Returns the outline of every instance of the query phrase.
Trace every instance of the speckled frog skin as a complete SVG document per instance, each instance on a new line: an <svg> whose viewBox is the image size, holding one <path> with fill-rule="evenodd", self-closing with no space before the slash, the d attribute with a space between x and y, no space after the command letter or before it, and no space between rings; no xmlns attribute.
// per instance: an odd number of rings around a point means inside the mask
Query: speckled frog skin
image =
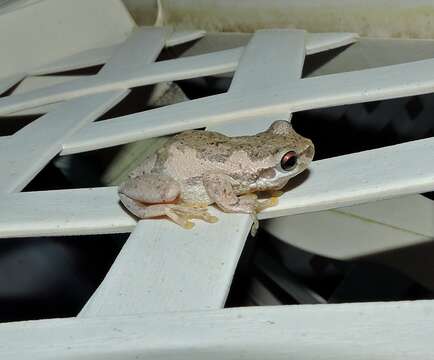
<svg viewBox="0 0 434 360"><path fill-rule="evenodd" d="M131 213L140 218L149 218L166 216L185 228L190 228L194 225L190 220L196 218L202 219L208 222L216 222L217 218L208 213L208 205L215 203L222 211L255 214L260 211L277 203L277 198L273 197L260 201L254 193L262 191L275 191L284 187L290 179L305 170L313 159L314 153L314 146L312 142L296 133L289 122L280 120L274 122L268 130L252 136L230 137L215 132L198 130L187 131L174 136L160 149L129 174L129 179L120 185L118 190L121 202Z"/></svg>

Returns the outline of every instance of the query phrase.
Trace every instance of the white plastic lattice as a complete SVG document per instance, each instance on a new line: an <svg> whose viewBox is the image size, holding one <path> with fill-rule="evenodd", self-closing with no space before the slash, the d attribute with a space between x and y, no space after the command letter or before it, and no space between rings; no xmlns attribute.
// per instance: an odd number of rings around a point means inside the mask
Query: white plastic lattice
<svg viewBox="0 0 434 360"><path fill-rule="evenodd" d="M107 233L131 231L130 237L101 285L76 319L50 320L0 325L0 358L65 359L99 356L107 359L143 357L199 359L205 354L212 358L250 358L266 351L266 358L279 359L290 354L300 358L333 359L355 359L379 356L396 359L414 358L427 359L431 354L428 339L434 335L430 325L433 319L433 302L426 302L312 307L302 306L295 308L222 310L236 265L251 225L247 215L218 213L221 226L199 223L189 232L169 222L147 220L137 223L120 207L115 187L20 193L21 189L57 154L68 154L101 148L202 126L231 135L256 132L265 129L275 118L290 118L292 111L426 93L434 91L434 59L405 64L306 79L300 79L305 55L356 42L355 34L308 34L300 30L266 30L256 32L246 47L154 63L162 48L204 36L200 31L173 33L171 28L130 28L130 35L124 42L102 43L100 47L85 46L63 58L45 59L37 66L23 65L24 74L43 74L98 64L104 64L99 74L6 97L0 98L0 114L7 114L59 102L52 110L15 134L0 139L0 237ZM375 150L314 162L306 181L284 195L279 205L260 214L262 219L327 209L432 190L434 186L434 139L426 139ZM91 122L127 95L131 87L234 71L235 75L227 93L95 123ZM14 73L0 79L0 91L5 91L27 75ZM359 346L360 341L377 340L380 333L384 343L373 347ZM158 312L216 310L204 313L154 314ZM404 330L396 319L404 313L407 320ZM412 341L411 346L403 346L402 336ZM401 163L406 163L406 172L401 171Z"/></svg>

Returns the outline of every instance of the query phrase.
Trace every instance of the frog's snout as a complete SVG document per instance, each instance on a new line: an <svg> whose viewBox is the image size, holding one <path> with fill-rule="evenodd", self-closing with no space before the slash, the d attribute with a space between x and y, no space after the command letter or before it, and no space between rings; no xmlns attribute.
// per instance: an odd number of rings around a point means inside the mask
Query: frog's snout
<svg viewBox="0 0 434 360"><path fill-rule="evenodd" d="M299 155L303 158L302 159L309 162L314 158L315 150L314 146L312 142L310 142L303 152Z"/></svg>
<svg viewBox="0 0 434 360"><path fill-rule="evenodd" d="M305 148L302 152L298 154L299 159L297 173L299 173L305 170L309 165L313 159L314 158L315 150L313 143L309 140L309 142Z"/></svg>

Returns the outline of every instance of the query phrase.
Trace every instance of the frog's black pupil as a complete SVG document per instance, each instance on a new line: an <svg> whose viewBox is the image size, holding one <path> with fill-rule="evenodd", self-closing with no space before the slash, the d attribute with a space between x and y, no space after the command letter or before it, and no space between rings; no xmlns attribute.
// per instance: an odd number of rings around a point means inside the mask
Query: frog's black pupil
<svg viewBox="0 0 434 360"><path fill-rule="evenodd" d="M296 165L297 161L297 155L295 152L291 151L287 153L282 157L281 164L282 169L288 171L290 170Z"/></svg>

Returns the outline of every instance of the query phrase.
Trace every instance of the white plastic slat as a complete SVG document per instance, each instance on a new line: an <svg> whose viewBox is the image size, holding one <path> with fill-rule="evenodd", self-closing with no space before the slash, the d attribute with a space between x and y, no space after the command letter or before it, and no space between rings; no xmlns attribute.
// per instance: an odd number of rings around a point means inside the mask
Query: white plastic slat
<svg viewBox="0 0 434 360"><path fill-rule="evenodd" d="M290 121L292 113L283 112L278 109L276 111L265 114L254 116L245 116L237 118L236 121L218 123L207 128L213 131L216 131L229 136L237 136L254 135L267 129L274 121L279 120L285 120Z"/></svg>
<svg viewBox="0 0 434 360"><path fill-rule="evenodd" d="M139 313L147 311L160 310L166 310L193 309L199 306L221 306L225 299L234 270L230 267L222 267L226 253L214 264L222 271L226 271L229 275L220 277L223 286L210 286L209 279L202 276L201 272L196 272L196 280L190 288L185 278L195 278L195 272L188 273L195 267L189 257L191 250L186 252L189 242L193 248L197 246L196 242L191 243L193 233L186 231L182 232L175 224L168 221L158 222L147 221L138 224L135 230L130 236L105 279L79 316L119 315ZM109 77L118 76L119 71L127 74L145 67L150 63L154 61L164 45L168 30L164 28L152 29L142 28L131 35L129 39L121 46L101 70L100 75ZM232 231L236 231L239 225L233 218L229 220L237 226L227 226ZM221 274L211 266L210 271ZM186 260L180 261L184 252ZM242 243L237 253L241 253ZM172 250L167 253L167 246ZM202 267L200 261L197 267ZM216 237L215 242L221 239ZM237 258L232 263L236 264ZM176 237L176 243L172 242ZM128 281L124 280L128 275Z"/></svg>
<svg viewBox="0 0 434 360"><path fill-rule="evenodd" d="M267 88L277 85L285 85L290 86L291 82L301 77L305 55L305 32L294 30L260 31L256 32L245 48L238 67L235 73L228 92L228 96L234 92L248 92L257 89ZM275 119L289 119L289 115L282 113L272 113L271 116L239 118L235 121L207 127L207 130L217 131L230 136L247 135L246 128L249 134L265 130ZM241 219L245 220L245 225L250 227L252 223L249 215L243 214ZM225 242L220 244L221 252L228 246ZM244 242L241 237L238 242Z"/></svg>
<svg viewBox="0 0 434 360"><path fill-rule="evenodd" d="M101 92L110 91L157 83L166 81L177 80L226 72L234 69L238 63L242 48L238 48L214 53L158 62L133 72L110 73L110 77L97 75L64 84L46 87L46 88L8 97L0 98L0 114L7 114L41 105L70 99L81 96L89 95Z"/></svg>
<svg viewBox="0 0 434 360"><path fill-rule="evenodd" d="M60 105L54 110L32 122L9 138L7 142L0 143L0 184L0 192L21 191L33 178L61 149L63 139L76 130L95 119L122 99L130 90L119 91L99 94L74 100Z"/></svg>
<svg viewBox="0 0 434 360"><path fill-rule="evenodd" d="M105 47L86 50L81 52L39 67L29 72L35 75L47 74L57 72L68 71L96 65L103 64L111 57L119 45L118 44ZM342 46L349 45L357 40L357 34L351 33L314 33L312 34L306 33L306 54L312 54ZM174 31L166 41L166 47L174 46L198 39L205 35L205 31Z"/></svg>
<svg viewBox="0 0 434 360"><path fill-rule="evenodd" d="M351 205L370 201L390 198L401 195L431 191L434 187L434 166L432 166L432 160L434 156L434 138L430 138L396 145L313 162L309 169L308 176L302 183L288 191L281 197L278 205L265 210L259 214L262 219L293 214L315 211ZM405 169L401 168L405 162Z"/></svg>
<svg viewBox="0 0 434 360"><path fill-rule="evenodd" d="M357 41L358 35L355 33L306 33L306 55L314 54L319 52L324 51L351 44Z"/></svg>
<svg viewBox="0 0 434 360"><path fill-rule="evenodd" d="M5 360L14 359L95 359L159 359L196 360L205 358L211 360L260 359L281 360L285 359L352 360L378 359L389 360L423 360L432 359L434 308L434 301L404 301L398 302L358 303L350 304L250 307L188 313L172 313L81 319L57 319L10 323L0 325L0 337L4 340L0 345L0 357Z"/></svg>
<svg viewBox="0 0 434 360"><path fill-rule="evenodd" d="M239 65L234 75L229 92L243 91L247 92L261 90L276 86L276 84L283 85L293 80L301 77L305 54L305 32L301 30L263 30L256 32L246 47L241 57Z"/></svg>
<svg viewBox="0 0 434 360"><path fill-rule="evenodd" d="M0 78L19 72L28 72L35 68L87 49L109 46L124 41L128 34L136 26L121 0L73 0L46 0L34 2L30 5L11 11L0 13L0 47L2 51L0 62Z"/></svg>
<svg viewBox="0 0 434 360"><path fill-rule="evenodd" d="M46 105L36 107L20 111L7 115L9 117L31 116L43 115L55 109L60 102L56 103L54 103Z"/></svg>
<svg viewBox="0 0 434 360"><path fill-rule="evenodd" d="M129 88L126 86L119 85L119 78L127 77L154 61L164 46L169 29L165 28L138 28L130 34L129 38L121 45L119 46L97 75L82 79L56 85L39 90L31 91L13 96L0 99L0 110L2 107L2 103L7 105L4 109L7 113L14 112L49 103L57 102L95 93L108 91L121 90ZM104 85L113 82L118 85L110 88ZM96 88L100 91L91 91Z"/></svg>
<svg viewBox="0 0 434 360"><path fill-rule="evenodd" d="M19 0L11 1L7 0L4 0L0 1L0 15L6 14L6 13L10 12L15 11L33 4L34 3L39 1L41 0Z"/></svg>
<svg viewBox="0 0 434 360"><path fill-rule="evenodd" d="M107 120L102 123L94 124L77 133L64 144L63 154L68 154L116 145L151 137L164 135L186 130L228 122L246 117L279 112L283 113L330 106L377 100L428 93L434 91L434 59L409 63L304 79L295 82L290 86L277 86L272 88L217 95L172 105L166 107Z"/></svg>
<svg viewBox="0 0 434 360"><path fill-rule="evenodd" d="M237 67L239 59L242 53L242 48L195 56L156 63L151 67L147 67L140 71L140 64L136 70L131 69L120 74L112 73L110 78L100 77L91 77L85 80L74 82L67 86L54 86L41 90L18 96L13 96L0 100L0 114L7 114L37 106L69 99L79 96L88 95L99 92L152 84L163 81L178 80L188 78L222 73L232 71ZM321 51L322 48L332 47L332 43L336 40L336 46L340 46L343 40L334 34L328 36L323 34L320 41L314 37L312 43L306 45L311 52ZM100 54L107 56L115 50L104 48L93 51L87 51L77 57L73 57L72 61L82 61L87 64L95 60L95 56ZM68 61L64 62L60 61L37 70L36 74L49 70L50 66L59 71L63 66L64 70L68 68ZM346 41L355 40L347 35L343 37ZM269 49L269 55L273 54L276 49ZM142 29L143 34L149 30ZM121 54L129 54L128 50ZM120 56L132 57L127 55Z"/></svg>
<svg viewBox="0 0 434 360"><path fill-rule="evenodd" d="M170 37L166 40L166 47L169 47L179 45L188 42L200 39L201 38L206 34L206 31L202 30L180 30L172 33Z"/></svg>
<svg viewBox="0 0 434 360"><path fill-rule="evenodd" d="M404 229L408 231L427 236L434 236L434 201L431 200L421 195L412 195L391 199L384 201L379 201L372 204L365 204L347 207L340 209L341 212L355 217L369 219L371 218L387 226Z"/></svg>
<svg viewBox="0 0 434 360"><path fill-rule="evenodd" d="M80 79L88 77L84 75L49 75L47 76L28 76L21 81L13 90L12 94L14 95L45 88L46 87Z"/></svg>
<svg viewBox="0 0 434 360"><path fill-rule="evenodd" d="M306 35L304 31L296 30L265 30L256 32L246 47L240 60L239 66L235 74L228 91L229 97L232 92L250 91L280 85L291 86L290 83L301 78L305 55L305 43ZM283 112L279 109L277 111L259 116L238 117L237 120L208 127L209 130L217 131L230 136L249 135L264 131L274 121L278 119L290 120L291 114Z"/></svg>
<svg viewBox="0 0 434 360"><path fill-rule="evenodd" d="M177 225L166 220L155 221L141 220L132 233L112 266L105 279L78 316L103 316L136 314L148 312L218 309L224 305L235 269L251 224L249 219L241 215L219 213L218 231L210 231L209 225L199 221L192 230L184 230Z"/></svg>
<svg viewBox="0 0 434 360"><path fill-rule="evenodd" d="M260 306L271 306L282 305L282 301L277 298L268 288L267 286L263 284L262 280L257 279L259 278L253 277L249 282L248 292L249 302L247 306L251 305Z"/></svg>
<svg viewBox="0 0 434 360"><path fill-rule="evenodd" d="M28 76L15 87L12 94L18 94L23 93L37 89L39 89L56 84L59 84L79 79L86 76ZM59 103L51 103L53 104L44 105L23 110L9 114L10 117L17 116L29 116L44 114L56 108Z"/></svg>
<svg viewBox="0 0 434 360"><path fill-rule="evenodd" d="M129 73L142 69L148 64L154 62L163 48L170 30L168 28L142 27L134 30L126 41L118 47L112 56L101 69L97 75L105 76L109 79L112 75L116 77L119 76L118 72Z"/></svg>
<svg viewBox="0 0 434 360"><path fill-rule="evenodd" d="M119 45L117 44L110 46L85 50L78 53L52 62L31 70L29 74L36 75L40 75L53 73L58 72L63 72L97 65L105 63L114 53Z"/></svg>
<svg viewBox="0 0 434 360"><path fill-rule="evenodd" d="M309 176L304 182L288 191L281 197L278 205L258 214L261 219L316 211L357 204L404 195L425 192L434 189L434 168L426 164L431 164L434 152L434 139L430 138L374 150L313 162L310 168ZM119 206L116 188L106 188L53 191L4 195L0 204L0 237L12 237L32 235L113 233L131 230L134 220ZM402 170L402 163L406 163L406 171ZM39 202L44 207L35 207ZM302 175L293 182L303 179ZM218 225L210 224L210 229ZM396 156L398 150L400 156Z"/></svg>
<svg viewBox="0 0 434 360"><path fill-rule="evenodd" d="M412 246L434 240L434 202L420 195L410 195L402 197L332 210L271 219L263 222L263 227L274 236L282 241L312 253L336 259L346 260L359 257Z"/></svg>
<svg viewBox="0 0 434 360"><path fill-rule="evenodd" d="M116 44L110 46L85 50L76 54L60 59L48 64L46 64L30 71L31 75L39 75L73 70L103 64L109 59L110 59L121 44ZM176 31L170 34L165 43L166 47L174 46L198 39L205 35L205 31L196 30L189 31Z"/></svg>
<svg viewBox="0 0 434 360"><path fill-rule="evenodd" d="M250 216L243 214L222 214L221 231L209 232L207 224L201 223L192 233L167 222L160 225L156 222L147 220L140 222L128 240L105 279L79 316L122 315L147 312L166 311L179 311L222 308L224 304L236 265L252 223ZM268 76L276 81L284 83L300 76L304 57L304 31L266 31L256 33L245 49L230 89L235 88L239 90L263 85L265 78L252 79L252 73L268 71ZM278 57L263 57L258 62L258 54L268 53L273 47L280 48ZM220 241L226 238L232 238L230 243ZM287 72L286 76L279 73L286 68ZM212 258L207 258L206 254L213 254ZM205 269L203 258L207 259Z"/></svg>
<svg viewBox="0 0 434 360"><path fill-rule="evenodd" d="M17 74L15 75L0 79L0 94L4 93L6 91L13 86L22 80L25 76L25 74Z"/></svg>
<svg viewBox="0 0 434 360"><path fill-rule="evenodd" d="M116 187L81 189L14 193L1 195L0 208L0 238L17 237L63 235L72 235L117 233L130 232L134 229L136 222L119 204L119 198Z"/></svg>
<svg viewBox="0 0 434 360"><path fill-rule="evenodd" d="M31 75L39 75L73 70L96 65L103 64L111 57L119 45L117 44L110 46L99 48L85 50L81 52L39 67L30 71ZM357 34L351 33L315 33L311 34L307 33L306 46L306 53L311 54L351 44L357 40ZM174 46L199 39L205 35L205 31L198 30L175 31L167 38L165 46L168 47Z"/></svg>

